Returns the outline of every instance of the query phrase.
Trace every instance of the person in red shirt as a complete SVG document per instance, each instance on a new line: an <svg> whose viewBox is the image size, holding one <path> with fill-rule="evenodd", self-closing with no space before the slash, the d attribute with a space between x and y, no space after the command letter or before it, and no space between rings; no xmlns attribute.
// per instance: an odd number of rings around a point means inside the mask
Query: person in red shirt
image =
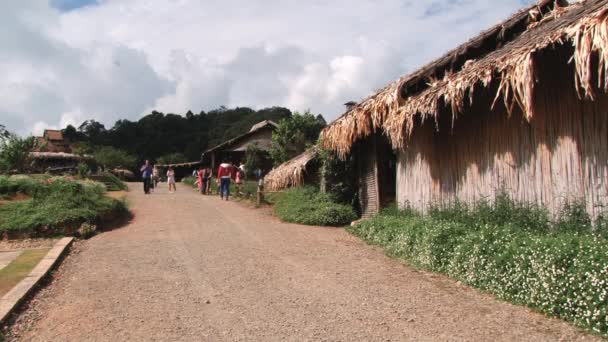
<svg viewBox="0 0 608 342"><path fill-rule="evenodd" d="M234 175L234 167L230 161L225 161L220 164L217 176L220 181L220 195L221 199L228 201L229 197L229 190L231 179Z"/></svg>

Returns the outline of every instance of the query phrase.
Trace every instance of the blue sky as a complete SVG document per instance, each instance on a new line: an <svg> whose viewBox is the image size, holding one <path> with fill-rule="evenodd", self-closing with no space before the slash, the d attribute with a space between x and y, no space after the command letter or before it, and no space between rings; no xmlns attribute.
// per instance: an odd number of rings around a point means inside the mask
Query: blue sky
<svg viewBox="0 0 608 342"><path fill-rule="evenodd" d="M508 16L533 0L356 0L82 0L50 0L46 1L0 1L0 20L7 29L0 31L0 122L18 134L38 134L45 128L61 128L69 124L78 125L86 119L95 119L110 127L118 119L136 120L152 110L177 113L208 111L221 106L249 106L255 108L278 105L299 111L310 110L332 120L342 113L344 102L363 99L375 90L429 62Z"/></svg>
<svg viewBox="0 0 608 342"><path fill-rule="evenodd" d="M73 10L87 6L97 4L97 0L50 0L50 5L62 11L69 11Z"/></svg>

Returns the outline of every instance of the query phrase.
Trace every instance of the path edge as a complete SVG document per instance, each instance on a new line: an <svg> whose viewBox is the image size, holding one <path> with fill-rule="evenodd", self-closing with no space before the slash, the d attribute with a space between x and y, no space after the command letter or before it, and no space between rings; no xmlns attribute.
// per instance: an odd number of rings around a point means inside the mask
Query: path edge
<svg viewBox="0 0 608 342"><path fill-rule="evenodd" d="M59 262L74 241L74 237L64 237L59 240L45 256L34 268L31 272L14 287L0 299L0 325L5 325L11 316L19 307L24 302L27 297L33 293L36 287L49 273Z"/></svg>

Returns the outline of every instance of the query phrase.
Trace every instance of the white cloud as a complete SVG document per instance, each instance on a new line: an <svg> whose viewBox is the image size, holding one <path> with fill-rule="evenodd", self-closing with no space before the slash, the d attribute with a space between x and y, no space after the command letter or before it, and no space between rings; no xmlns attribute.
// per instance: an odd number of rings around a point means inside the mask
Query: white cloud
<svg viewBox="0 0 608 342"><path fill-rule="evenodd" d="M522 0L489 1L485 0L388 0L380 2L372 0L347 1L245 0L104 0L94 5L62 12L50 7L46 1L0 1L0 19L6 29L0 32L0 122L25 135L44 125L61 127L93 118L109 126L118 118L136 119L151 109L180 113L212 109L221 105L258 107L284 105L296 110L310 109L331 119L340 114L344 102L363 98L376 89L436 57L508 15L522 5Z"/></svg>

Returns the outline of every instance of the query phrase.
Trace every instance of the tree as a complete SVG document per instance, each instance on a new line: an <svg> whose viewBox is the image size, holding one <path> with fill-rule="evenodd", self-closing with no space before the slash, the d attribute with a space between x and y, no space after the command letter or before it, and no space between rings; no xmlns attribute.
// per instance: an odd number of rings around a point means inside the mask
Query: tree
<svg viewBox="0 0 608 342"><path fill-rule="evenodd" d="M186 156L182 153L176 152L178 153L173 153L167 154L162 156L157 159L157 163L162 165L166 165L183 163L187 162L187 160Z"/></svg>
<svg viewBox="0 0 608 342"><path fill-rule="evenodd" d="M248 144L245 156L245 169L248 176L251 176L256 169L262 167L265 156L267 159L267 153L259 148L258 143Z"/></svg>
<svg viewBox="0 0 608 342"><path fill-rule="evenodd" d="M272 146L270 151L270 155L273 160L275 165L278 165L305 151L309 147L316 142L322 129L325 125L308 111L302 114L296 112L290 118L281 120L277 129L272 136Z"/></svg>
<svg viewBox="0 0 608 342"><path fill-rule="evenodd" d="M6 129L4 125L0 124L0 140L4 140L9 138L11 134Z"/></svg>
<svg viewBox="0 0 608 342"><path fill-rule="evenodd" d="M74 126L70 125L69 125L64 129L62 131L63 137L69 141L71 142L75 142L81 140L82 136L82 135Z"/></svg>
<svg viewBox="0 0 608 342"><path fill-rule="evenodd" d="M34 137L21 138L13 134L8 134L5 138L0 140L0 173L17 172L22 172L26 171L29 154L34 145Z"/></svg>
<svg viewBox="0 0 608 342"><path fill-rule="evenodd" d="M131 155L123 150L107 146L99 148L94 152L94 157L97 162L102 165L107 169L111 169L122 168L131 169L135 167L136 163L136 158Z"/></svg>

